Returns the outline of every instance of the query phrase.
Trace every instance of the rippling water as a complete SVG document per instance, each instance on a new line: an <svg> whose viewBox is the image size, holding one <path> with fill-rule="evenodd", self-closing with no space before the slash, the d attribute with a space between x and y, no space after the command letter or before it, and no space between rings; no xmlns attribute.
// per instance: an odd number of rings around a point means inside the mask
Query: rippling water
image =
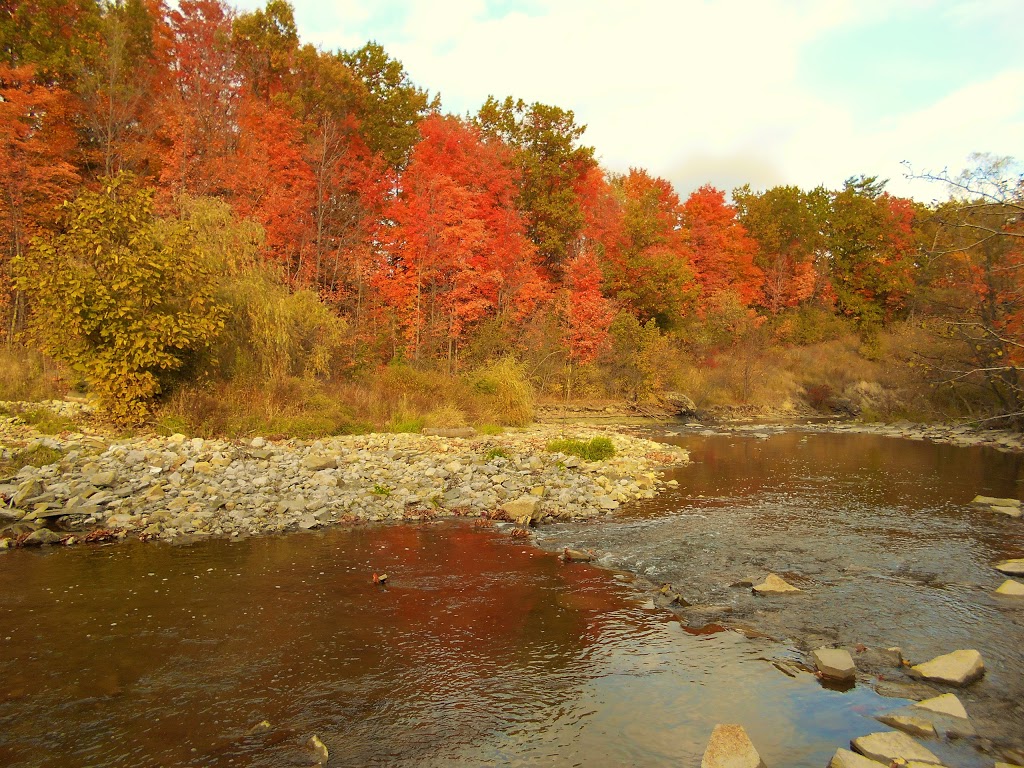
<svg viewBox="0 0 1024 768"><path fill-rule="evenodd" d="M845 695L824 690L807 674L790 680L764 660L788 652L784 647L727 632L693 637L666 614L644 608L633 589L590 565L561 565L555 558L491 530L462 525L392 527L171 547L153 544L10 553L0 558L2 659L0 663L0 764L14 766L277 766L303 763L302 742L316 732L331 750L331 766L552 765L656 765L695 763L716 721L744 722L766 756L777 765L822 766L836 744L872 729L866 716L889 704L865 689ZM391 585L385 591L369 583L372 572L388 571ZM263 719L272 725L267 733L245 735Z"/></svg>
<svg viewBox="0 0 1024 768"><path fill-rule="evenodd" d="M812 632L828 640L901 644L912 654L940 653L962 643L981 648L991 673L971 690L968 708L1021 696L1021 617L987 594L999 578L987 567L992 558L1024 555L1020 522L981 517L961 505L977 492L1016 496L1019 458L856 436L783 435L761 442L746 438L673 438L693 450L695 463L674 473L681 486L655 503L599 523L543 529L546 546L568 542L601 548L608 562L676 583L692 602L727 604L735 622L768 629L777 639L749 639L732 631L690 634L700 624L649 608L624 575L581 564L562 565L553 556L495 530L461 523L340 530L174 547L154 544L6 552L0 556L0 766L288 766L307 761L302 744L315 732L331 750L330 766L636 766L697 765L714 723L742 722L770 766L820 768L849 738L881 728L871 716L901 705L861 685L846 693L823 689L811 675L784 676L769 660L800 657L794 640ZM727 584L769 570L784 573L808 589L797 601L762 601ZM370 575L387 571L389 588L374 587ZM955 766L991 765L963 753ZM271 728L249 734L264 719Z"/></svg>

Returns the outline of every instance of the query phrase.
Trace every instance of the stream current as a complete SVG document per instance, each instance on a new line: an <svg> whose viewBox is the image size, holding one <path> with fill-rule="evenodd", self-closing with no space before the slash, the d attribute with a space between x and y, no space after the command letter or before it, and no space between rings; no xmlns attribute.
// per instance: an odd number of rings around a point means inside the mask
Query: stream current
<svg viewBox="0 0 1024 768"><path fill-rule="evenodd" d="M560 563L552 554L497 530L465 523L383 526L175 546L140 544L8 552L0 556L0 766L275 766L310 764L302 743L315 732L330 749L330 766L637 766L696 765L715 723L742 722L769 766L820 767L851 738L884 728L872 717L906 704L860 683L849 691L828 690L810 674L784 675L770 661L793 659L822 643L898 646L915 662L964 646L982 651L989 673L961 695L982 733L1011 744L1024 730L1024 608L990 594L1003 578L989 566L1000 558L1024 556L1024 523L966 508L974 494L1020 497L1021 456L871 436L784 433L768 438L674 434L661 439L689 448L694 463L669 472L681 485L614 518L541 528L542 548L591 547L606 567ZM671 582L695 608L674 614L653 608L630 581L632 571L656 583ZM758 598L732 583L776 572L806 591L790 598ZM928 743L949 765L967 768L992 764L971 745ZM373 572L390 574L387 589L371 584Z"/></svg>

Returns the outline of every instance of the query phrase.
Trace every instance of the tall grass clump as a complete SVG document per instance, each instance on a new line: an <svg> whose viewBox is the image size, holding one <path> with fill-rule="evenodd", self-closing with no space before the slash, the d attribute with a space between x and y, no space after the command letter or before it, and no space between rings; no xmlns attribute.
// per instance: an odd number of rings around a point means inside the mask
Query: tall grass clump
<svg viewBox="0 0 1024 768"><path fill-rule="evenodd" d="M605 460L615 455L615 449L611 440L606 437L595 437L586 442L573 439L564 439L554 440L548 443L547 451L576 456L588 461L594 461Z"/></svg>
<svg viewBox="0 0 1024 768"><path fill-rule="evenodd" d="M471 376L473 391L485 401L484 409L490 412L491 418L486 421L508 426L525 426L532 422L534 415L534 391L528 379L523 365L510 356L506 356L477 370Z"/></svg>

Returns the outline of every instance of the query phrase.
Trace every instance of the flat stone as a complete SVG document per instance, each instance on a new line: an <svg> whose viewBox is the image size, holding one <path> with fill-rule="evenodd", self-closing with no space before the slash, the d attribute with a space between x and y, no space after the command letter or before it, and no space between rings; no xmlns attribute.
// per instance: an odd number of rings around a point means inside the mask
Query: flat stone
<svg viewBox="0 0 1024 768"><path fill-rule="evenodd" d="M927 662L912 667L911 670L925 679L957 686L963 686L967 685L983 676L985 670L981 654L975 650L965 650L961 649L935 658Z"/></svg>
<svg viewBox="0 0 1024 768"><path fill-rule="evenodd" d="M752 588L755 593L768 595L777 594L786 594L803 592L798 588L794 587L778 576L770 573L761 584L756 585Z"/></svg>
<svg viewBox="0 0 1024 768"><path fill-rule="evenodd" d="M992 506L1021 508L1021 501L1017 499L989 497L978 495L971 501L971 505L976 506Z"/></svg>
<svg viewBox="0 0 1024 768"><path fill-rule="evenodd" d="M438 436L446 438L468 438L476 435L476 430L472 427L438 428L423 428L420 434L431 436Z"/></svg>
<svg viewBox="0 0 1024 768"><path fill-rule="evenodd" d="M734 724L720 724L715 726L702 759L701 768L766 768L766 767L742 726Z"/></svg>
<svg viewBox="0 0 1024 768"><path fill-rule="evenodd" d="M309 454L303 458L301 463L304 468L313 471L319 471L337 466L337 457L329 455Z"/></svg>
<svg viewBox="0 0 1024 768"><path fill-rule="evenodd" d="M879 768L880 764L854 752L844 749L838 749L829 764L828 768Z"/></svg>
<svg viewBox="0 0 1024 768"><path fill-rule="evenodd" d="M874 733L854 739L851 743L853 749L868 758L887 765L897 759L901 759L935 765L940 764L940 760L929 750L904 733L896 731Z"/></svg>
<svg viewBox="0 0 1024 768"><path fill-rule="evenodd" d="M996 594L1011 596L1024 597L1024 583L1019 582L1011 579L1007 579L995 591Z"/></svg>
<svg viewBox="0 0 1024 768"><path fill-rule="evenodd" d="M856 666L849 652L844 649L818 648L811 653L818 670L824 677L837 680L854 680L856 676Z"/></svg>
<svg viewBox="0 0 1024 768"><path fill-rule="evenodd" d="M992 512L1006 515L1013 518L1021 518L1023 513L1020 507L992 506L987 509Z"/></svg>
<svg viewBox="0 0 1024 768"><path fill-rule="evenodd" d="M113 471L106 471L102 472L98 472L89 476L89 481L98 488L107 488L113 486L117 479L116 473Z"/></svg>
<svg viewBox="0 0 1024 768"><path fill-rule="evenodd" d="M1011 575L1024 575L1024 558L1017 558L1002 561L994 565L995 569L1003 573Z"/></svg>
<svg viewBox="0 0 1024 768"><path fill-rule="evenodd" d="M878 721L904 732L912 736L928 738L934 738L938 736L934 725L930 721L920 717L906 715L890 714L876 717Z"/></svg>
<svg viewBox="0 0 1024 768"><path fill-rule="evenodd" d="M963 705L956 695L951 693L947 693L915 703L913 706L938 713L960 718L967 719L968 715Z"/></svg>

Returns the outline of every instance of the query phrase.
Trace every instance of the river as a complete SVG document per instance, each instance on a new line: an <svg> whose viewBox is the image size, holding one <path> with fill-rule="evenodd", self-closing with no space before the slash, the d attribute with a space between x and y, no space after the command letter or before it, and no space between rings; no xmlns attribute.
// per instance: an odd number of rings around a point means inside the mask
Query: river
<svg viewBox="0 0 1024 768"><path fill-rule="evenodd" d="M962 696L983 733L1010 744L1022 718L1022 610L989 594L1002 578L988 566L994 559L1024 555L1023 523L967 510L972 495L1019 496L1019 456L876 437L788 432L764 440L735 436L671 435L661 438L690 449L694 463L671 472L680 486L615 518L541 528L538 541L549 551L568 545L598 549L602 566L560 563L552 553L495 528L463 522L368 527L183 545L137 544L9 552L0 557L0 764L12 766L273 766L309 764L303 744L315 732L331 750L330 766L625 765L696 765L715 722L742 722L769 766L820 767L852 737L883 728L872 717L906 703L861 683L846 692L823 687L810 673L787 677L770 662L796 659L817 643L899 645L914 662L963 646L981 650L990 672ZM672 583L698 608L673 613L653 608L630 574ZM791 598L758 598L730 584L771 571L783 575L806 591ZM929 745L955 767L991 765L971 744ZM387 588L371 584L374 572L390 574Z"/></svg>

